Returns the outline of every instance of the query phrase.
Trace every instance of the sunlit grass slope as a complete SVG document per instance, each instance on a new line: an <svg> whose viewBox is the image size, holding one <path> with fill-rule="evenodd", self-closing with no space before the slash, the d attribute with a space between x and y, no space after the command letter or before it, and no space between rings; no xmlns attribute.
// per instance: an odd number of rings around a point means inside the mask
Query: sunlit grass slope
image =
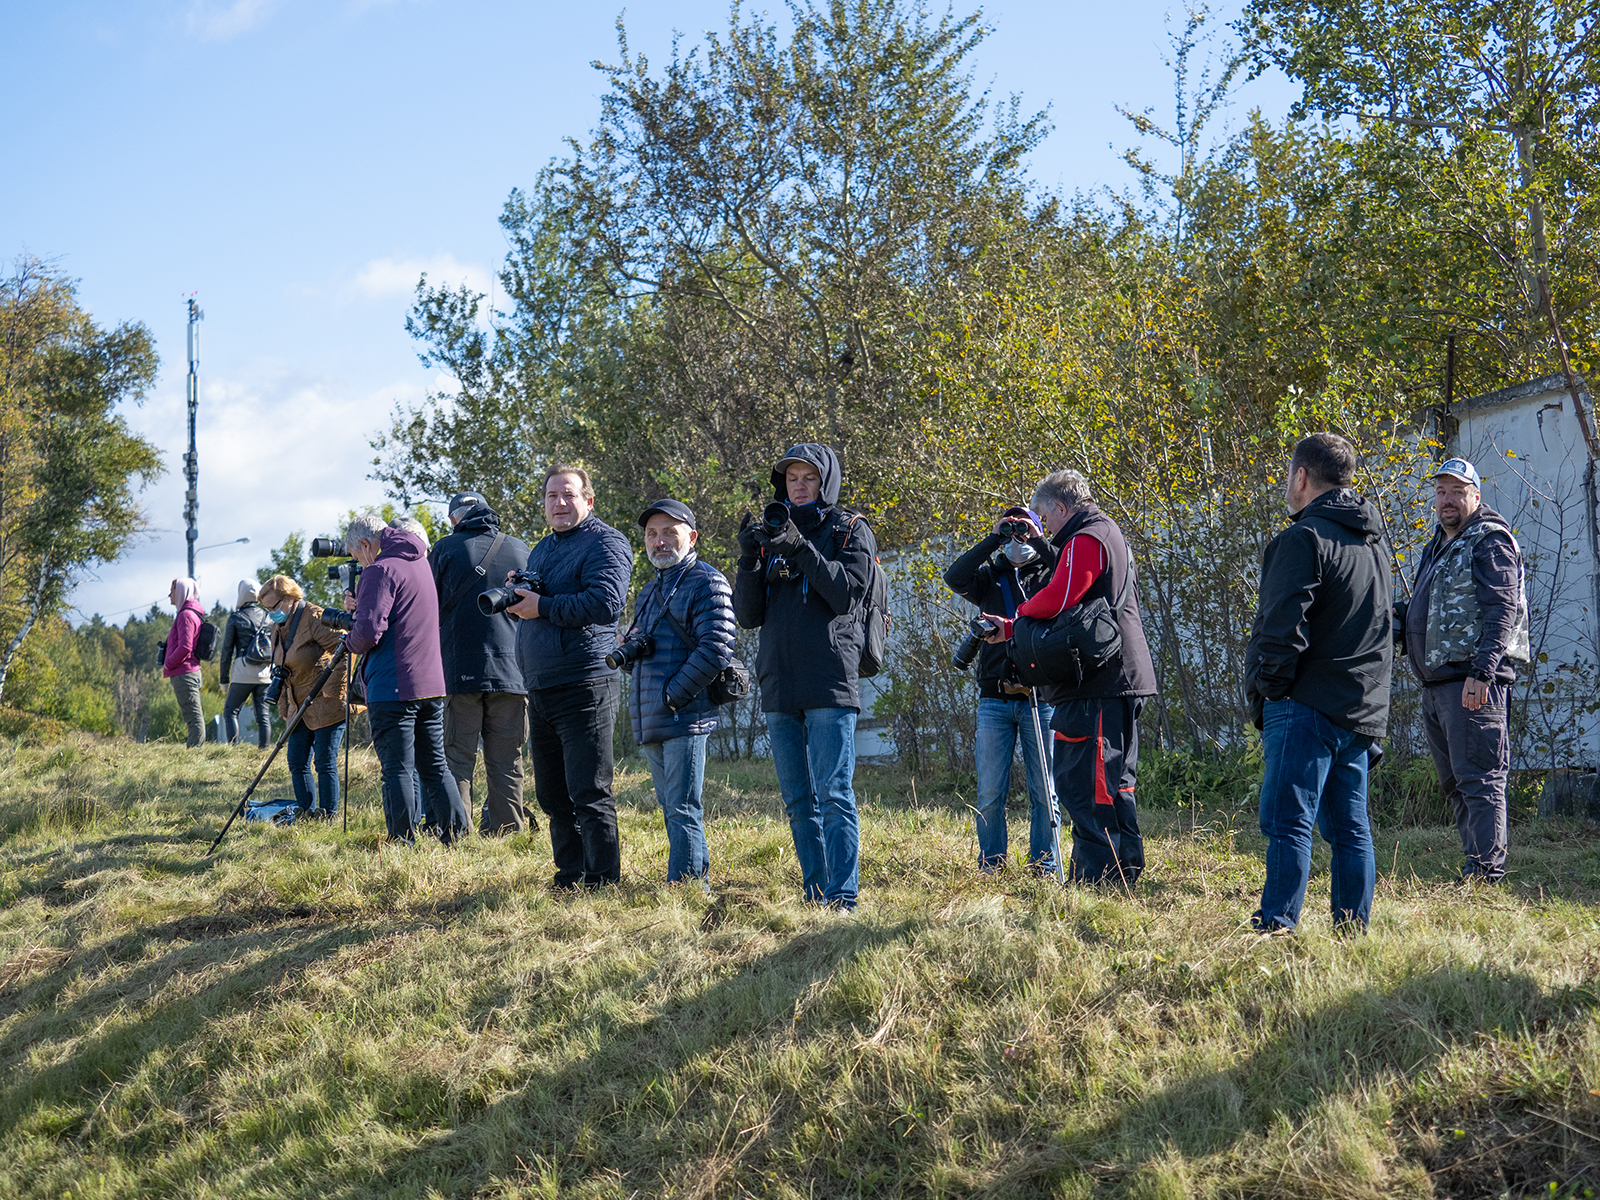
<svg viewBox="0 0 1600 1200"><path fill-rule="evenodd" d="M1299 937L1260 939L1241 930L1263 877L1251 794L1213 811L1148 812L1149 874L1134 894L1060 889L1017 872L989 880L975 874L966 796L862 770L862 909L849 919L801 906L789 834L766 764L712 765L708 785L715 896L662 884L667 850L645 772L633 761L619 775L625 881L597 895L552 896L545 834L445 848L384 845L371 752L354 755L351 830L235 828L213 859L202 854L260 757L253 748L146 746L83 737L52 747L0 751L0 1197L1311 1196L1583 1194L1600 1185L1599 852L1581 825L1515 827L1512 878L1501 891L1457 884L1452 830L1379 831L1381 881L1370 937L1332 937L1319 872ZM287 794L281 766L262 793ZM1013 845L1025 834L1025 813L1013 809Z"/></svg>

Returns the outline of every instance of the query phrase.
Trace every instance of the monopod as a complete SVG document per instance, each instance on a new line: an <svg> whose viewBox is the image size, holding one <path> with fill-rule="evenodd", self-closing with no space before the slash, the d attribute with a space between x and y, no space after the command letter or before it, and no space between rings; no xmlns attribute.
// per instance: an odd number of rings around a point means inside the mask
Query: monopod
<svg viewBox="0 0 1600 1200"><path fill-rule="evenodd" d="M267 759L247 788L225 824L207 851L206 857L213 853L236 819L244 813L249 799L285 744L290 734L298 725L309 704L321 691L335 671L348 655L350 650L341 638L340 647L329 664L318 677L310 689L306 699L298 708L278 739Z"/></svg>
<svg viewBox="0 0 1600 1200"><path fill-rule="evenodd" d="M1058 881L1064 886L1066 879L1060 839L1061 826L1060 811L1054 786L1052 764L1040 717L1036 688L1029 688L1029 702L1040 768L1043 776L1050 817L1052 852Z"/></svg>

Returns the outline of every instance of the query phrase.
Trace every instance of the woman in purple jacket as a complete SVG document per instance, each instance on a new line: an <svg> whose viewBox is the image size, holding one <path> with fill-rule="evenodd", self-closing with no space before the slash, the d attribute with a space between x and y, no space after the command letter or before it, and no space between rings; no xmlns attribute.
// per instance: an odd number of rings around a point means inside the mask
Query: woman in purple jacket
<svg viewBox="0 0 1600 1200"><path fill-rule="evenodd" d="M204 611L198 600L198 586L191 577L173 579L169 593L169 600L178 611L166 641L162 675L171 680L178 705L187 725L187 747L193 748L204 743L204 721L201 704L201 666L195 651L199 631L204 620Z"/></svg>

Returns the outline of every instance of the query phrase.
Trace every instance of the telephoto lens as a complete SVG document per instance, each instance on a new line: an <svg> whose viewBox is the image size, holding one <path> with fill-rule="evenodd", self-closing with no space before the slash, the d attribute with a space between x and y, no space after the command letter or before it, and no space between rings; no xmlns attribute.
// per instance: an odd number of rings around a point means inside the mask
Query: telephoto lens
<svg viewBox="0 0 1600 1200"><path fill-rule="evenodd" d="M786 504L776 501L767 505L763 513L763 530L768 537L774 537L780 534L789 521L789 510Z"/></svg>
<svg viewBox="0 0 1600 1200"><path fill-rule="evenodd" d="M273 666L271 678L264 696L264 703L268 706L277 705L283 684L288 674L287 668L281 665Z"/></svg>
<svg viewBox="0 0 1600 1200"><path fill-rule="evenodd" d="M343 556L346 552L344 541L331 538L319 538L312 538L310 549L310 556L314 558Z"/></svg>
<svg viewBox="0 0 1600 1200"><path fill-rule="evenodd" d="M995 632L995 627L979 616L970 621L967 635L952 655L952 665L962 671L969 669L976 658L985 639Z"/></svg>
<svg viewBox="0 0 1600 1200"><path fill-rule="evenodd" d="M355 618L352 614L338 608L325 608L322 612L321 619L324 624L344 632L350 631L353 627Z"/></svg>
<svg viewBox="0 0 1600 1200"><path fill-rule="evenodd" d="M607 656L605 660L607 666L614 670L621 670L638 660L648 658L653 655L656 648L654 638L647 634L640 634L626 640Z"/></svg>

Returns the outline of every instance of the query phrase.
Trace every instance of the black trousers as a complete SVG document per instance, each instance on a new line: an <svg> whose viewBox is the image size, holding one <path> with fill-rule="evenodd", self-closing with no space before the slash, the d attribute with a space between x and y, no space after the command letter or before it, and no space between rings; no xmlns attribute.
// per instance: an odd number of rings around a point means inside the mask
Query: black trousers
<svg viewBox="0 0 1600 1200"><path fill-rule="evenodd" d="M1144 857L1135 797L1138 753L1138 719L1144 699L1135 697L1109 697L1101 699L1067 700L1056 705L1052 719L1054 780L1059 799L1073 829L1069 877L1075 881L1132 885L1143 871Z"/></svg>
<svg viewBox="0 0 1600 1200"><path fill-rule="evenodd" d="M621 696L621 675L614 672L603 677L528 692L530 747L536 799L548 817L557 887L596 887L620 879L620 849L612 788L613 772L613 732Z"/></svg>
<svg viewBox="0 0 1600 1200"><path fill-rule="evenodd" d="M415 838L414 819L420 807L426 825L435 829L447 845L470 832L471 825L445 758L443 739L444 697L433 697L409 701L372 703L367 706L374 748L381 765L386 824L390 837L409 842ZM419 778L423 791L420 806L415 791Z"/></svg>

